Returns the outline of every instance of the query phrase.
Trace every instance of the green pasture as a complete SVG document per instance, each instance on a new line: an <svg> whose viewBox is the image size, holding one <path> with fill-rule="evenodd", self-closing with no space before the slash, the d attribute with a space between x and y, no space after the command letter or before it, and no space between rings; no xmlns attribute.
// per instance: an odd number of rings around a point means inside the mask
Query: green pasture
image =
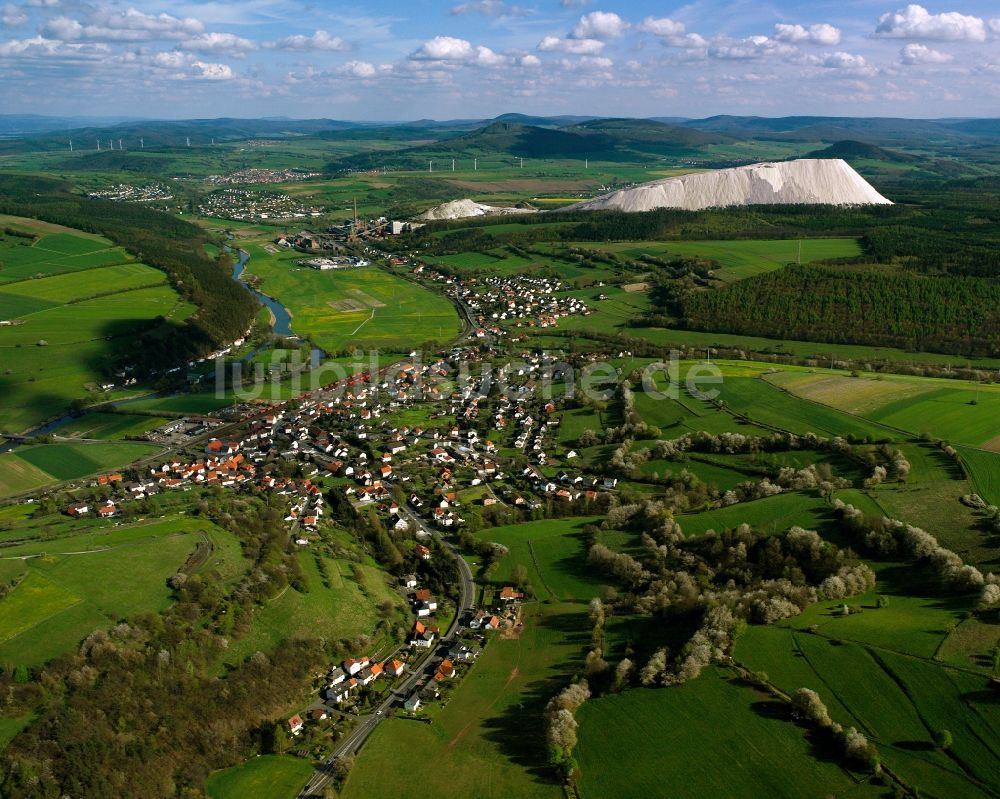
<svg viewBox="0 0 1000 799"><path fill-rule="evenodd" d="M159 446L134 443L108 443L44 444L20 448L15 452L19 458L48 473L56 480L73 480L105 470L121 467L141 458L154 454L160 450Z"/></svg>
<svg viewBox="0 0 1000 799"><path fill-rule="evenodd" d="M808 799L819 796L876 797L878 791L856 783L850 774L826 758L817 758L804 731L791 721L783 707L766 696L731 679L725 672L712 667L696 680L675 688L635 689L586 701L577 713L579 741L574 753L580 768L578 789L581 799L596 799L620 795L624 785L631 795L650 797L729 797L733 799L756 799L764 795ZM664 763L669 764L669 778L665 780Z"/></svg>
<svg viewBox="0 0 1000 799"><path fill-rule="evenodd" d="M478 534L481 539L505 545L509 551L500 564L492 579L499 582L508 581L515 566L520 565L527 569L529 582L534 593L539 599L572 600L588 600L598 594L593 572L588 568L586 548L581 530L586 523L600 523L598 518L548 520L491 528Z"/></svg>
<svg viewBox="0 0 1000 799"><path fill-rule="evenodd" d="M589 640L589 624L584 604L547 603L525 607L524 627L519 637L504 639L495 636L449 698L445 707L430 707L433 725L400 718L388 718L372 734L340 794L346 799L375 796L392 796L401 799L425 799L428 785L412 777L432 764L433 775L450 795L479 797L483 799L557 799L563 796L562 789L547 769L542 712L546 701L566 685Z"/></svg>
<svg viewBox="0 0 1000 799"><path fill-rule="evenodd" d="M379 618L377 606L386 600L399 608L402 601L399 595L390 588L383 572L369 564L354 564L348 560L317 556L323 561L329 581L325 584L313 551L302 551L298 556L307 590L302 594L291 586L256 610L249 633L232 644L227 651L226 662L237 663L259 650L267 652L287 640L306 638L348 639L360 635L375 636ZM362 580L356 579L353 569L356 565Z"/></svg>
<svg viewBox="0 0 1000 799"><path fill-rule="evenodd" d="M461 327L457 312L450 301L416 284L376 267L323 272L295 265L295 261L305 257L299 253L294 257L269 255L257 243L242 244L252 256L247 266L248 272L260 277L262 291L283 303L292 315L292 329L298 335L307 337L327 352L336 352L347 348L380 349L386 351L407 352L427 341L445 342L457 335Z"/></svg>
<svg viewBox="0 0 1000 799"><path fill-rule="evenodd" d="M67 520L56 535L43 519L16 528L24 541L4 548L3 579L20 579L16 588L0 601L0 662L36 665L75 646L78 641L94 630L139 613L162 612L171 602L171 592L165 582L201 547L205 557L195 568L214 571L230 585L247 567L238 539L206 520L175 516L160 520L125 526L96 527L94 522Z"/></svg>
<svg viewBox="0 0 1000 799"><path fill-rule="evenodd" d="M678 515L677 520L686 535L699 535L711 529L717 532L735 528L744 522L760 533L777 534L783 532L793 525L815 530L829 524L832 516L829 506L816 494L804 492L787 492L774 496L696 513Z"/></svg>
<svg viewBox="0 0 1000 799"><path fill-rule="evenodd" d="M292 799L313 774L313 768L309 761L297 757L268 755L257 757L238 766L214 773L208 777L206 788L209 799L243 799L248 796L257 799Z"/></svg>
<svg viewBox="0 0 1000 799"><path fill-rule="evenodd" d="M168 419L164 417L133 415L123 413L91 412L75 418L60 426L54 431L57 436L64 438L120 440L125 438L141 436L147 432L168 423Z"/></svg>

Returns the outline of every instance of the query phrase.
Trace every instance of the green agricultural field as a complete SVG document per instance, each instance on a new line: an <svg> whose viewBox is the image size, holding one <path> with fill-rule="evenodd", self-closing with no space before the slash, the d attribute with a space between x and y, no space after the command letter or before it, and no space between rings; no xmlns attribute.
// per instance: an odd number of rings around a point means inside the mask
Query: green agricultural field
<svg viewBox="0 0 1000 799"><path fill-rule="evenodd" d="M751 352L784 355L799 358L815 358L820 364L830 365L837 360L848 360L862 363L882 362L908 364L916 363L947 367L970 367L986 369L1000 369L1000 359L959 357L936 353L914 352L896 348L800 341L731 334L651 327L636 327L618 331L624 335L645 340L655 345L666 347L685 346L703 350L709 348L732 348Z"/></svg>
<svg viewBox="0 0 1000 799"><path fill-rule="evenodd" d="M513 568L519 564L527 569L531 589L539 599L556 599L565 601L572 599L588 600L599 593L592 574L586 563L586 549L581 530L586 523L599 523L597 518L549 520L492 528L478 534L480 538L506 546L509 551L501 562L493 579L500 582L509 580Z"/></svg>
<svg viewBox="0 0 1000 799"><path fill-rule="evenodd" d="M88 298L165 284L167 280L166 273L140 263L130 263L89 269L81 272L23 281L0 288L0 308L7 308L9 298L20 298L41 300L54 305L76 303ZM5 318L22 318L27 313L5 310Z"/></svg>
<svg viewBox="0 0 1000 799"><path fill-rule="evenodd" d="M662 258L677 256L708 258L717 261L721 267L714 274L720 280L731 282L778 269L797 262L808 263L824 260L860 256L862 251L856 239L830 238L819 239L745 240L665 242L621 242L610 244L581 243L576 246L614 252L624 257L638 258L643 255L651 255Z"/></svg>
<svg viewBox="0 0 1000 799"><path fill-rule="evenodd" d="M0 284L21 281L41 275L56 275L109 265L126 263L132 260L121 247L116 247L109 241L101 237L30 219L0 215L0 225L28 232L39 237L35 240L0 234Z"/></svg>
<svg viewBox="0 0 1000 799"><path fill-rule="evenodd" d="M432 708L433 724L416 723L402 718L389 718L372 734L340 794L346 799L388 795L400 799L425 799L428 786L412 776L432 763L434 779L447 788L447 794L485 799L559 799L563 790L546 769L544 732L541 717L545 703L567 683L590 638L586 607L580 604L546 603L526 606L523 630L519 637L508 639L492 638L481 657L461 681L443 709Z"/></svg>
<svg viewBox="0 0 1000 799"><path fill-rule="evenodd" d="M308 760L289 756L259 756L241 765L212 774L207 781L206 789L209 799L244 799L249 796L258 799L291 799L308 780L314 769Z"/></svg>
<svg viewBox="0 0 1000 799"><path fill-rule="evenodd" d="M795 525L808 529L818 530L832 520L831 510L819 496L804 492L788 492L774 496L712 510L678 516L677 520L686 535L699 535L711 529L717 532L735 528L744 523L761 532L773 534L780 533Z"/></svg>
<svg viewBox="0 0 1000 799"><path fill-rule="evenodd" d="M323 272L295 265L295 261L305 256L271 256L257 244L242 244L252 256L247 266L248 272L260 278L262 291L283 303L292 314L292 329L298 335L307 337L326 352L337 352L348 348L375 349L392 352L407 352L427 341L446 342L458 334L461 327L457 311L449 300L409 281L376 267Z"/></svg>
<svg viewBox="0 0 1000 799"><path fill-rule="evenodd" d="M55 481L52 476L24 460L14 453L2 453L0 457L0 497L12 496L28 492L48 485Z"/></svg>
<svg viewBox="0 0 1000 799"><path fill-rule="evenodd" d="M963 461L969 473L973 486L978 494L989 504L1000 505L1000 453L981 450L963 446L958 448Z"/></svg>
<svg viewBox="0 0 1000 799"><path fill-rule="evenodd" d="M351 638L360 635L378 636L377 628L379 621L377 606L387 600L399 609L401 602L399 594L389 588L385 574L372 565L356 564L344 559L335 559L305 551L298 554L307 591L302 593L290 587L256 611L249 634L230 645L226 655L227 662L236 663L258 650L267 651L284 641L295 638L325 637L331 639ZM325 585L317 563L317 556L323 561L329 580ZM354 565L362 579L355 578Z"/></svg>
<svg viewBox="0 0 1000 799"><path fill-rule="evenodd" d="M952 442L989 448L1000 448L1000 387L989 385L978 387L965 381L893 375L850 377L844 374L824 371L813 374L794 369L768 375L764 379L799 396L918 435L929 434Z"/></svg>
<svg viewBox="0 0 1000 799"><path fill-rule="evenodd" d="M732 366L722 364L723 382L717 386L720 398L731 412L742 415L754 422L778 429L800 434L810 432L826 436L849 436L879 440L896 438L899 434L890 428L840 412L820 404L801 399L778 389L759 377L764 368L748 368L744 365Z"/></svg>
<svg viewBox="0 0 1000 799"><path fill-rule="evenodd" d="M37 525L29 523L18 529L27 541L5 548L4 580L21 579L17 587L0 601L0 662L37 665L71 648L92 631L138 613L155 613L164 610L171 603L171 593L165 582L201 548L206 552L198 569L217 571L224 582L230 584L248 567L237 538L206 520L176 516L147 523L99 528L91 521L67 522L60 535L51 539L52 529L41 519ZM48 537L34 539L34 534Z"/></svg>
<svg viewBox="0 0 1000 799"><path fill-rule="evenodd" d="M0 602L0 645L1 645L44 620L82 601L78 596L37 574L30 574Z"/></svg>
<svg viewBox="0 0 1000 799"><path fill-rule="evenodd" d="M160 450L158 446L124 442L120 443L103 443L55 444L41 445L19 448L16 453L19 458L48 473L56 480L72 480L102 471L123 466L141 458L154 454Z"/></svg>
<svg viewBox="0 0 1000 799"><path fill-rule="evenodd" d="M864 628L846 629L847 634L861 633L876 642L880 632L887 635L878 644L860 645L827 636L836 634L838 622L824 622L819 635L774 628L751 628L738 644L735 658L753 669L765 671L771 681L788 693L801 686L817 690L837 722L856 726L877 745L883 761L908 784L932 796L965 797L991 797L992 776L1000 765L1000 750L986 742L995 740L999 718L994 703L990 702L987 676L953 669L925 657L898 652L895 646L911 644L925 650L920 637L937 633L933 612L920 622L916 608L904 603L899 616L894 618L892 607L899 597L893 595L888 608L864 610L862 615L887 613L881 622L873 620ZM954 743L948 755L933 746L932 735L942 728L953 733ZM901 630L893 630L894 621L903 625Z"/></svg>
<svg viewBox="0 0 1000 799"><path fill-rule="evenodd" d="M57 428L54 432L60 437L67 438L120 440L130 437L138 437L168 422L165 417L134 415L119 413L93 412L73 419Z"/></svg>
<svg viewBox="0 0 1000 799"><path fill-rule="evenodd" d="M586 701L577 713L579 742L574 752L581 771L578 788L581 799L597 799L619 795L627 784L630 795L652 797L722 797L753 799L762 796L800 797L804 799L828 795L878 797L878 791L858 785L850 774L830 761L816 758L804 730L791 721L783 707L765 695L731 680L723 670L709 669L697 679L678 688L638 689Z"/></svg>

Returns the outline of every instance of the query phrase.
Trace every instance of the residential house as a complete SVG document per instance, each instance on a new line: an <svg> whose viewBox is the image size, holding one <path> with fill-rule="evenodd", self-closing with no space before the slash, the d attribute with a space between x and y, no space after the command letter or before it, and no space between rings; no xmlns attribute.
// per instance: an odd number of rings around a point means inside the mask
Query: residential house
<svg viewBox="0 0 1000 799"><path fill-rule="evenodd" d="M287 721L289 732L293 735L298 735L304 727L304 722L300 715L296 714Z"/></svg>

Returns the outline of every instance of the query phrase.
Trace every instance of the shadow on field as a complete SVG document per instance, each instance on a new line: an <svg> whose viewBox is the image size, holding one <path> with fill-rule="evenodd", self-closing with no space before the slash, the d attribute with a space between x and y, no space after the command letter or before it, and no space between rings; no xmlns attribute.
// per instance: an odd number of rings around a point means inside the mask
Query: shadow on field
<svg viewBox="0 0 1000 799"><path fill-rule="evenodd" d="M575 675L565 669L566 663L580 662L584 651L590 644L590 625L586 612L541 614L532 621L553 633L557 633L564 642L580 646L580 658L568 658L563 662L552 663L538 673L539 678L527 683L520 691L520 703L512 705L500 715L487 719L483 724L484 736L497 744L507 758L525 770L538 783L558 784L558 778L547 762L548 754L543 716L545 707L549 700L565 688ZM538 657L536 652L522 654L522 659Z"/></svg>
<svg viewBox="0 0 1000 799"><path fill-rule="evenodd" d="M793 718L787 704L769 697L750 704L750 709L761 718L783 724L794 724L798 726L809 743L811 751L811 756L818 760L840 765L843 759L840 747L832 734L826 731L812 728L799 723ZM744 687L746 683L737 678L729 678L731 683Z"/></svg>

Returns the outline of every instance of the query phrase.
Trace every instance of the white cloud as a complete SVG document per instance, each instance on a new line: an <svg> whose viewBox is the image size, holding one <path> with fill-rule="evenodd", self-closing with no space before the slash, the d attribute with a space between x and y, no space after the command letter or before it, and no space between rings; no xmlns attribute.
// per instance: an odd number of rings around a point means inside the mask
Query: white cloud
<svg viewBox="0 0 1000 799"><path fill-rule="evenodd" d="M523 67L534 68L540 67L542 62L538 57L532 54L527 54L517 58L518 65Z"/></svg>
<svg viewBox="0 0 1000 799"><path fill-rule="evenodd" d="M30 7L49 8L59 7L60 3L60 0L27 0L26 6Z"/></svg>
<svg viewBox="0 0 1000 799"><path fill-rule="evenodd" d="M85 44L67 43L57 39L51 39L41 36L37 36L29 39L13 39L0 42L0 56L22 56L29 57L36 56L105 58L110 52L110 48L104 43L89 43Z"/></svg>
<svg viewBox="0 0 1000 799"><path fill-rule="evenodd" d="M156 15L146 14L133 8L120 12L104 9L97 9L88 16L86 23L64 16L56 17L46 23L42 31L46 36L67 41L147 41L161 39L182 39L203 33L204 25L198 20L190 17L180 18L163 13Z"/></svg>
<svg viewBox="0 0 1000 799"><path fill-rule="evenodd" d="M662 18L646 17L637 26L638 30L658 36L666 46L689 49L699 49L707 46L707 41L700 35L696 33L688 33L684 24L669 18Z"/></svg>
<svg viewBox="0 0 1000 799"><path fill-rule="evenodd" d="M987 23L988 28L993 35L1000 37L1000 18L993 18L995 19L990 19Z"/></svg>
<svg viewBox="0 0 1000 799"><path fill-rule="evenodd" d="M409 58L419 61L463 62L485 67L499 66L510 63L510 57L497 53L486 46L473 46L468 40L447 36L438 36L433 39L423 43Z"/></svg>
<svg viewBox="0 0 1000 799"><path fill-rule="evenodd" d="M197 52L227 52L235 54L245 51L256 49L258 43L229 33L210 32L185 40L179 45L182 49Z"/></svg>
<svg viewBox="0 0 1000 799"><path fill-rule="evenodd" d="M911 4L895 12L883 14L880 18L875 35L887 38L903 38L948 41L968 41L981 42L986 40L986 24L982 18L954 12L931 14L925 7L915 4Z"/></svg>
<svg viewBox="0 0 1000 799"><path fill-rule="evenodd" d="M6 27L16 27L22 25L27 21L28 17L21 8L13 4L8 3L0 7L0 24Z"/></svg>
<svg viewBox="0 0 1000 799"><path fill-rule="evenodd" d="M574 8L583 7L589 4L592 0L560 0L560 5L564 8Z"/></svg>
<svg viewBox="0 0 1000 799"><path fill-rule="evenodd" d="M316 30L311 36L301 35L292 35L270 43L266 46L276 49L299 51L331 51L340 52L352 50L351 44L338 36L331 36L326 30Z"/></svg>
<svg viewBox="0 0 1000 799"><path fill-rule="evenodd" d="M815 24L808 28L797 24L780 24L775 25L774 38L780 41L797 44L805 43L829 46L835 46L841 42L841 31L833 26L825 23Z"/></svg>
<svg viewBox="0 0 1000 799"><path fill-rule="evenodd" d="M522 7L515 5L509 5L503 0L479 0L475 2L468 2L452 7L449 13L453 15L460 15L470 13L477 13L487 16L498 17L525 16L529 13Z"/></svg>
<svg viewBox="0 0 1000 799"><path fill-rule="evenodd" d="M872 76L877 74L877 70L871 65L867 61L863 56L839 51L825 57L820 64L826 68L840 70L852 74L862 76Z"/></svg>
<svg viewBox="0 0 1000 799"><path fill-rule="evenodd" d="M411 57L418 60L467 60L473 58L474 50L470 42L463 39L447 36L437 36L424 43L413 53Z"/></svg>
<svg viewBox="0 0 1000 799"><path fill-rule="evenodd" d="M784 42L780 42L766 36L759 35L736 40L724 38L713 41L708 53L714 58L725 60L746 60L762 58L772 56L788 56L797 52L796 48Z"/></svg>
<svg viewBox="0 0 1000 799"><path fill-rule="evenodd" d="M191 65L193 69L192 77L208 80L231 80L234 76L233 71L228 65L219 63L208 63L200 61L196 61Z"/></svg>
<svg viewBox="0 0 1000 799"><path fill-rule="evenodd" d="M392 66L387 64L376 65L369 62L353 60L337 67L334 71L337 75L352 77L360 79L367 79L391 72Z"/></svg>
<svg viewBox="0 0 1000 799"><path fill-rule="evenodd" d="M594 39L563 39L553 36L545 36L536 49L543 51L560 52L583 55L591 55L599 53L604 47L604 42Z"/></svg>
<svg viewBox="0 0 1000 799"><path fill-rule="evenodd" d="M900 51L902 63L910 65L935 64L941 64L949 62L953 60L953 56L949 54L932 49L921 43L911 43L904 46Z"/></svg>
<svg viewBox="0 0 1000 799"><path fill-rule="evenodd" d="M622 36L630 25L617 14L612 12L595 11L582 16L575 26L570 34L571 38L580 40L617 38Z"/></svg>

